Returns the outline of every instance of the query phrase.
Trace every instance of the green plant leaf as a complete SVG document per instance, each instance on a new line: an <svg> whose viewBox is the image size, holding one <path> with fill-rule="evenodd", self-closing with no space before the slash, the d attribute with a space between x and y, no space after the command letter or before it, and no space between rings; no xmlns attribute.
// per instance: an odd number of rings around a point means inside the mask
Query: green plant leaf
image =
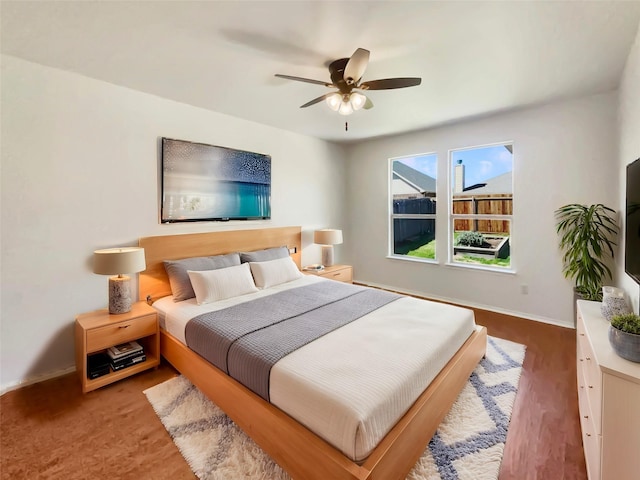
<svg viewBox="0 0 640 480"><path fill-rule="evenodd" d="M616 315L611 318L611 325L615 328L627 333L638 335L640 335L640 316L632 313L630 314Z"/></svg>
<svg viewBox="0 0 640 480"><path fill-rule="evenodd" d="M565 277L573 279L577 290L583 297L591 299L601 299L601 287L604 279L612 276L608 263L613 260L615 241L618 234L618 227L616 221L616 211L602 204L596 204L588 206L577 204L568 204L557 209L554 213L557 221L556 226L556 232L560 237L559 246L562 252L562 271Z"/></svg>

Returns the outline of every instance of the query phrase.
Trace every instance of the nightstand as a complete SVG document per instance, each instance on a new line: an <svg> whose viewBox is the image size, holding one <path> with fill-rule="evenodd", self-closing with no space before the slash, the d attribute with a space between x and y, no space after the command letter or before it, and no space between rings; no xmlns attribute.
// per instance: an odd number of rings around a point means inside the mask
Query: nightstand
<svg viewBox="0 0 640 480"><path fill-rule="evenodd" d="M109 314L108 309L99 310L81 314L76 317L75 328L76 367L79 375L84 393L96 389L150 368L157 367L160 362L160 339L157 312L145 302L138 302L132 305L132 311L122 314ZM108 347L135 340L145 349L146 361L117 371L110 370L110 373L91 379L87 377L87 355L105 351Z"/></svg>
<svg viewBox="0 0 640 480"><path fill-rule="evenodd" d="M303 273L315 275L347 283L352 283L353 279L353 267L349 265L334 265L326 267L322 270L318 271L303 271Z"/></svg>

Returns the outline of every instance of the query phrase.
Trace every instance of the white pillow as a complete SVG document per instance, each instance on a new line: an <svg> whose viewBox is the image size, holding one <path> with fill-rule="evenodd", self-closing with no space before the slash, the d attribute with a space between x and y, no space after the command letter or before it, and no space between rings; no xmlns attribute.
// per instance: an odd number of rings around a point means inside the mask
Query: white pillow
<svg viewBox="0 0 640 480"><path fill-rule="evenodd" d="M188 271L189 278L193 287L198 305L209 303L258 291L254 283L248 264L242 264L240 265L213 270L201 271Z"/></svg>
<svg viewBox="0 0 640 480"><path fill-rule="evenodd" d="M295 280L304 275L299 271L297 266L291 257L287 257L274 260L259 262L249 262L250 267L257 287L262 289L267 288L284 283Z"/></svg>

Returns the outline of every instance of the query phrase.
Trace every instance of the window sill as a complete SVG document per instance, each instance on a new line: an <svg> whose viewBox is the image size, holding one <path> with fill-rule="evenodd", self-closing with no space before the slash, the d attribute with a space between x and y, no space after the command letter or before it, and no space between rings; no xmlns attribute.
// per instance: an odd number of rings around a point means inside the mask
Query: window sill
<svg viewBox="0 0 640 480"><path fill-rule="evenodd" d="M386 257L387 259L405 261L419 263L423 263L437 265L439 264L438 260L419 257L408 256L404 255L387 255Z"/></svg>
<svg viewBox="0 0 640 480"><path fill-rule="evenodd" d="M513 275L517 273L515 269L511 268L499 267L495 267L484 265L475 264L458 262L447 262L444 266L450 267L468 269L486 271L498 273L507 274Z"/></svg>
<svg viewBox="0 0 640 480"><path fill-rule="evenodd" d="M447 262L442 265L448 267L467 269L504 274L514 275L518 272L513 268L495 267L475 264L452 262ZM437 260L417 257L398 255L387 255L386 258L392 260L398 260L408 262L436 265L441 265Z"/></svg>

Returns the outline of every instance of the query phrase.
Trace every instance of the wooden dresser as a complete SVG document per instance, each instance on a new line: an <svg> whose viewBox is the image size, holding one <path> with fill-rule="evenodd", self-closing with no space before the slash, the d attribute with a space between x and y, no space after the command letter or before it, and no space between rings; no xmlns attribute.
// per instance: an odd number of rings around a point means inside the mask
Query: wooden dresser
<svg viewBox="0 0 640 480"><path fill-rule="evenodd" d="M609 323L600 314L600 302L578 300L577 305L577 382L583 442L589 480L638 480L640 474L640 364L623 359L615 353L609 343L608 336Z"/></svg>

